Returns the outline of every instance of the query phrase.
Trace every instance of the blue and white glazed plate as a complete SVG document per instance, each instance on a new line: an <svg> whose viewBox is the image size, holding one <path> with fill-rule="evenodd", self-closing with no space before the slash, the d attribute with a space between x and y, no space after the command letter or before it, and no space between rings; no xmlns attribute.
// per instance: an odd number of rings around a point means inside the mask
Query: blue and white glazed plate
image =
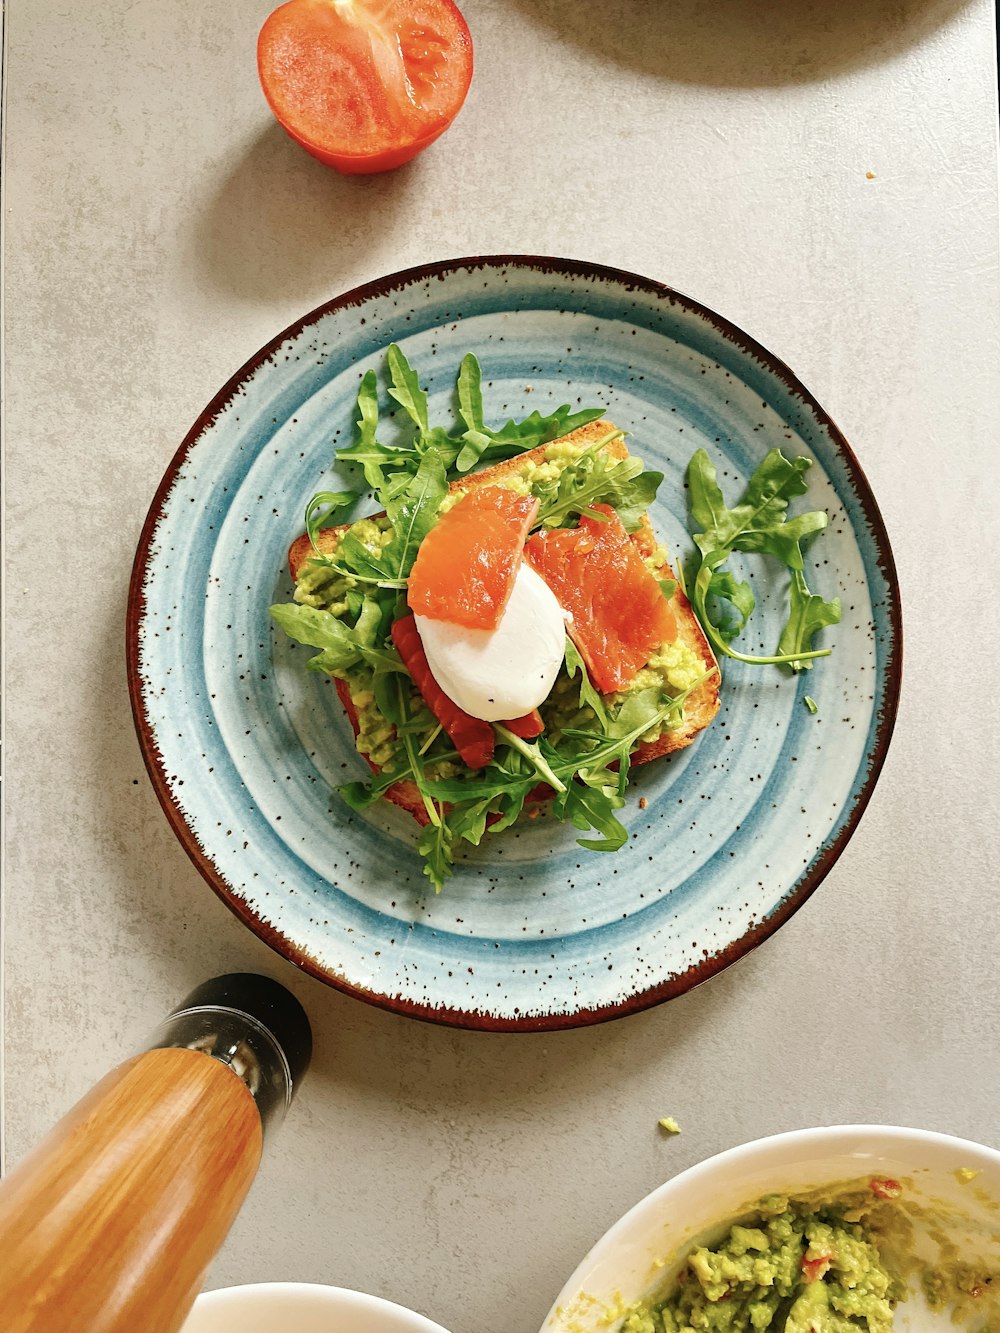
<svg viewBox="0 0 1000 1333"><path fill-rule="evenodd" d="M274 339L208 405L169 465L142 530L129 593L128 662L134 716L150 776L173 828L203 876L246 924L294 964L348 993L408 1015L475 1029L526 1030L580 1026L628 1014L677 995L723 969L775 931L819 885L856 828L884 760L896 712L901 670L901 621L892 556L875 500L853 454L827 415L786 367L727 321L658 283L614 270L547 258L493 257L445 262L387 277L324 305ZM697 446L707 448L731 504L770 447L813 458L805 507L827 509L832 522L811 549L810 584L823 596L843 599L843 623L825 633L835 652L795 679L775 668L725 663L721 714L692 747L636 771L623 817L629 844L611 856L581 850L575 830L543 816L468 850L441 895L429 890L416 849L417 826L405 812L384 803L361 815L344 805L335 787L367 772L330 682L303 669L305 654L271 625L267 608L292 594L285 558L311 494L329 487L333 447L350 441L358 381L398 341L429 393L433 419L451 420L454 379L463 354L473 350L482 364L487 421L570 403L603 406L647 465L666 473L651 519L671 551L688 551L683 470ZM784 580L770 562L751 557L759 607L748 651L772 651L783 621Z"/></svg>

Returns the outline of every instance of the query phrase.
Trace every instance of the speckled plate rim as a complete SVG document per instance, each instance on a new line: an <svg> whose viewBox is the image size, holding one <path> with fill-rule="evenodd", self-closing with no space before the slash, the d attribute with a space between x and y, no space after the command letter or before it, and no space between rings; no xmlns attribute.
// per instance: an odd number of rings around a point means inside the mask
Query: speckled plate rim
<svg viewBox="0 0 1000 1333"><path fill-rule="evenodd" d="M664 283L614 267L549 256L495 254L449 259L412 267L360 285L319 306L284 329L256 353L224 385L197 418L168 465L156 491L140 533L129 584L126 617L126 665L133 718L146 769L162 809L191 862L229 909L269 947L306 973L343 992L385 1010L441 1025L484 1031L552 1031L593 1025L640 1012L693 989L731 966L773 935L812 895L836 863L861 820L882 771L895 725L902 679L903 630L897 575L888 536L877 502L856 455L836 424L788 365L728 319ZM727 341L771 372L807 409L844 460L876 550L876 563L892 594L886 611L889 626L881 715L876 719L868 769L846 820L778 906L740 938L684 972L606 1007L511 1018L452 1008L434 1007L356 986L317 961L297 943L262 920L231 888L203 851L170 790L145 705L139 668L140 628L146 611L145 580L154 532L165 511L165 503L191 450L253 375L286 343L326 316L386 296L414 284L462 270L479 271L506 268L555 274L583 281L603 281L674 304L711 325Z"/></svg>

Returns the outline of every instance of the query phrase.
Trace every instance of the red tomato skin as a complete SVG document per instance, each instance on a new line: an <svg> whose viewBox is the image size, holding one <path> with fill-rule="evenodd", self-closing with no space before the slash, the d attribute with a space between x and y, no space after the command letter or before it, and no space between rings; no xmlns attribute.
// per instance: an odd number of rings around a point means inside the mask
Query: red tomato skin
<svg viewBox="0 0 1000 1333"><path fill-rule="evenodd" d="M393 623L391 631L393 642L410 676L428 707L438 720L455 745L464 763L472 769L482 768L490 762L494 749L494 733L490 723L470 716L445 694L431 672L413 615L409 614Z"/></svg>
<svg viewBox="0 0 1000 1333"><path fill-rule="evenodd" d="M285 132L311 156L343 175L359 175L376 174L396 168L412 160L444 133L448 126L443 126L424 141L404 149L388 150L380 154L364 157L350 157L322 149L308 142L283 125Z"/></svg>
<svg viewBox="0 0 1000 1333"><path fill-rule="evenodd" d="M809 1284L816 1281L820 1281L829 1269L832 1261L835 1256L831 1255L821 1255L814 1259L803 1258L801 1262L801 1269L805 1283Z"/></svg>
<svg viewBox="0 0 1000 1333"><path fill-rule="evenodd" d="M272 113L289 136L314 158L344 175L373 174L393 169L410 161L442 135L450 126L464 103L473 75L473 51L471 35L463 16L452 0L432 0L432 4L446 15L454 30L454 40L446 58L455 66L462 65L454 88L452 105L412 133L398 133L396 141L379 148L363 148L355 152L345 143L320 143L296 124L294 109L284 104L280 95L283 89L282 59L276 52L282 28L290 17L288 11L300 12L315 4L315 0L287 0L265 20L258 37L257 48L258 73L264 95Z"/></svg>
<svg viewBox="0 0 1000 1333"><path fill-rule="evenodd" d="M529 713L515 719L504 720L501 724L515 735L523 739L533 739L544 733L544 722L538 709L534 709Z"/></svg>
<svg viewBox="0 0 1000 1333"><path fill-rule="evenodd" d="M885 1200L898 1198L902 1193L902 1185L897 1180L890 1178L873 1178L870 1182L870 1189L877 1198Z"/></svg>

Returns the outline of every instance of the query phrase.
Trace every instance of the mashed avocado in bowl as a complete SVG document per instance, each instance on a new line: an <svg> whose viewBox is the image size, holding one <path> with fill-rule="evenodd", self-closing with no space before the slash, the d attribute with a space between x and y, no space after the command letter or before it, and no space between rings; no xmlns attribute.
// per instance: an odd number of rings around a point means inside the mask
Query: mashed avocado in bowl
<svg viewBox="0 0 1000 1333"><path fill-rule="evenodd" d="M781 1329L786 1333L832 1333L860 1329L873 1333L892 1333L894 1307L905 1294L905 1284L883 1256L878 1225L870 1215L883 1207L874 1193L863 1188L831 1197L827 1203L770 1195L760 1200L752 1215L735 1224L715 1244L698 1246L690 1252L679 1275L662 1298L642 1301L624 1318L620 1333L693 1333L697 1330L721 1331Z"/></svg>
<svg viewBox="0 0 1000 1333"><path fill-rule="evenodd" d="M642 1200L592 1248L554 1303L540 1333L947 1333L1000 1333L1000 1151L919 1130L860 1126L798 1131L735 1148L689 1169Z"/></svg>

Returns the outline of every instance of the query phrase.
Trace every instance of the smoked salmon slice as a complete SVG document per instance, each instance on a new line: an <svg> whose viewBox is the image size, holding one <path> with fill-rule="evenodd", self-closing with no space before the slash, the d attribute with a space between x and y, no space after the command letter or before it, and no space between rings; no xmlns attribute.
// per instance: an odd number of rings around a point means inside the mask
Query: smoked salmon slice
<svg viewBox="0 0 1000 1333"><path fill-rule="evenodd" d="M594 505L595 512L606 515L606 521L582 516L577 530L558 529L533 535L525 544L524 556L550 587L564 611L572 614L566 628L587 666L592 682L603 694L625 688L660 646L676 639L677 629L673 612L658 583L625 530L616 512L606 504Z"/></svg>
<svg viewBox="0 0 1000 1333"><path fill-rule="evenodd" d="M407 598L411 611L425 617L475 629L496 629L509 600L527 536L539 508L539 500L499 486L483 485L471 490L440 518L421 543L408 580Z"/></svg>

